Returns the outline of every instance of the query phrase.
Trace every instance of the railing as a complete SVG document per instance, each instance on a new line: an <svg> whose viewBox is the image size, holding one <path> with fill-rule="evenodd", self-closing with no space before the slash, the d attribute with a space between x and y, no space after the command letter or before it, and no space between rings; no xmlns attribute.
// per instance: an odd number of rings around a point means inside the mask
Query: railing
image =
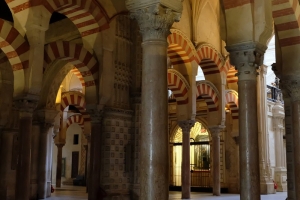
<svg viewBox="0 0 300 200"><path fill-rule="evenodd" d="M267 99L270 101L275 102L279 100L279 101L283 102L283 98L281 90L279 88L269 85L267 85Z"/></svg>

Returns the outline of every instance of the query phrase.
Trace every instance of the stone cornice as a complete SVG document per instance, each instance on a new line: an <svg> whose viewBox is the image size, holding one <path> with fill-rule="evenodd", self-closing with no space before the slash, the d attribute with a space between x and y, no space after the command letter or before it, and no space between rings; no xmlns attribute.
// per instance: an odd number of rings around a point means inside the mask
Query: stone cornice
<svg viewBox="0 0 300 200"><path fill-rule="evenodd" d="M136 19L139 25L140 31L143 37L143 41L156 40L166 41L167 36L170 34L170 29L173 23L180 20L181 14L180 12L177 12L159 3L155 3L157 4L152 4L145 7L139 7L141 8L131 10L131 17Z"/></svg>

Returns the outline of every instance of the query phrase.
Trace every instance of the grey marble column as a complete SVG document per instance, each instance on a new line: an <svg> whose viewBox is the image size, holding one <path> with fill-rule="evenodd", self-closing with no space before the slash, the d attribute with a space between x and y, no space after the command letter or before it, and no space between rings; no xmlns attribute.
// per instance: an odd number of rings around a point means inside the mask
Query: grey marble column
<svg viewBox="0 0 300 200"><path fill-rule="evenodd" d="M61 181L62 165L62 149L65 144L55 144L57 147L57 161L56 176L56 187L60 188L61 186Z"/></svg>
<svg viewBox="0 0 300 200"><path fill-rule="evenodd" d="M294 186L294 191L295 196L293 196L293 191L291 191L291 198L289 194L289 199L300 199L300 172L298 166L300 166L300 153L299 155L300 149L300 110L300 77L296 76L289 76L281 79L280 87L282 86L285 103L286 104L286 99L288 104L284 107L288 110L285 110L286 114L286 125L288 125L286 128L287 155L287 167L288 173L292 167L294 171L294 185L290 183L290 176L288 175L288 192L293 189L292 186ZM293 151L293 158L288 157L288 152L290 152ZM288 159L293 159L294 163L294 167L288 166L292 164ZM288 100L285 98L290 96L290 109L287 108L289 104ZM290 130L289 122L292 122L291 127L292 127ZM292 137L291 135L292 132Z"/></svg>
<svg viewBox="0 0 300 200"><path fill-rule="evenodd" d="M191 185L191 177L190 158L190 131L191 129L194 125L195 121L193 120L188 120L186 121L180 121L179 124L182 130L183 139L182 144L182 159L181 172L182 192L182 199L190 199Z"/></svg>
<svg viewBox="0 0 300 200"><path fill-rule="evenodd" d="M244 200L260 200L260 181L259 158L258 132L257 115L257 78L256 80L257 73L256 69L261 65L261 57L266 49L267 48L256 43L243 43L226 47L230 54L231 63L235 66L238 71L237 75L238 79L239 107L239 123L240 155L240 185L241 189L240 198Z"/></svg>
<svg viewBox="0 0 300 200"><path fill-rule="evenodd" d="M222 126L212 126L214 127L209 127L209 129L211 134L212 140L213 156L212 160L213 166L212 172L213 180L213 195L218 196L220 196L221 192L220 175L220 132L226 127Z"/></svg>
<svg viewBox="0 0 300 200"><path fill-rule="evenodd" d="M179 20L180 14L158 3L154 4L150 2L148 6L141 7L134 4L140 3L139 1L133 2L128 1L127 6L131 12L131 14L138 22L143 39L142 45L143 49L142 87L142 94L141 98L142 106L141 135L141 159L140 164L141 170L141 195L140 199L147 200L159 199L160 200L167 200L169 197L169 157L168 116L168 112L167 108L168 104L167 81L167 37L170 33L170 29L174 21ZM173 3L178 5L178 10L182 10L182 4L180 0Z"/></svg>
<svg viewBox="0 0 300 200"><path fill-rule="evenodd" d="M25 200L29 199L30 191L30 181L31 159L31 141L32 121L32 117L33 111L36 106L36 101L32 101L23 99L14 101L14 105L19 112L19 147L17 168L16 181L16 187L15 194L16 200Z"/></svg>

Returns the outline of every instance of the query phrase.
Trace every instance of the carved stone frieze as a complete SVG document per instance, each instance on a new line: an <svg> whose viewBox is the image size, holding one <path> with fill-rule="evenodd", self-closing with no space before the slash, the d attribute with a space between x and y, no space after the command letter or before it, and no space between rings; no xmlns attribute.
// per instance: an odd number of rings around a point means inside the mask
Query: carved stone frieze
<svg viewBox="0 0 300 200"><path fill-rule="evenodd" d="M181 129L182 129L182 133L185 134L189 134L192 127L194 126L195 122L194 120L187 120L183 121L179 121L178 123Z"/></svg>
<svg viewBox="0 0 300 200"><path fill-rule="evenodd" d="M139 25L141 34L143 35L143 41L154 40L161 40L166 41L167 36L170 34L170 29L173 23L179 21L181 16L181 13L175 11L159 3L152 5L134 10L131 10L131 17L136 19Z"/></svg>
<svg viewBox="0 0 300 200"><path fill-rule="evenodd" d="M233 64L238 71L237 75L239 78L239 80L255 80L258 73L257 74L257 69L262 65L264 52L265 52L266 48L265 46L257 43L251 42L249 43L244 43L235 45L227 46L226 48L229 53L230 51L230 60L231 64Z"/></svg>
<svg viewBox="0 0 300 200"><path fill-rule="evenodd" d="M281 80L280 81L280 87L282 91L284 98L286 98L290 97L292 100L293 101L299 101L300 99L300 77L296 77L294 76L292 77L285 77Z"/></svg>

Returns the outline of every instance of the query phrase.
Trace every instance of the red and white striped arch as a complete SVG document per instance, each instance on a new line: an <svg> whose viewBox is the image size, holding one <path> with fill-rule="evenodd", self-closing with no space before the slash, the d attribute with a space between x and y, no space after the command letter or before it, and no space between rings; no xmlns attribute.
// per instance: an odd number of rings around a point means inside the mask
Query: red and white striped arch
<svg viewBox="0 0 300 200"><path fill-rule="evenodd" d="M188 103L188 91L190 87L188 83L184 77L176 70L172 69L168 69L168 89L171 90L175 98L178 105L183 105Z"/></svg>
<svg viewBox="0 0 300 200"><path fill-rule="evenodd" d="M227 74L227 83L229 84L233 83L237 83L238 81L238 77L236 75L237 71L234 66L230 66L232 67L230 68Z"/></svg>
<svg viewBox="0 0 300 200"><path fill-rule="evenodd" d="M178 30L174 29L171 29L171 33L168 37L167 40L169 44L168 50L167 52L172 64L175 65L183 64L192 62L195 59L196 53L194 46L190 40L182 33Z"/></svg>
<svg viewBox="0 0 300 200"><path fill-rule="evenodd" d="M228 108L229 107L231 111L232 119L237 119L239 118L238 101L238 95L236 91L232 90L226 90L225 93L225 102L227 106L228 104Z"/></svg>
<svg viewBox="0 0 300 200"><path fill-rule="evenodd" d="M57 59L67 61L72 64L78 69L80 73L83 78L85 87L96 87L96 81L98 78L98 63L94 56L80 45L76 44L74 44L64 41L63 42L59 41L60 42L55 42L51 43L46 46L45 47L45 52L44 56L45 64L44 69L47 70L47 68L52 65L48 65Z"/></svg>
<svg viewBox="0 0 300 200"><path fill-rule="evenodd" d="M78 114L74 114L76 115L73 115L69 117L68 116L67 123L67 129L70 125L74 124L78 124L81 128L83 131L84 129L84 117L83 119L82 115Z"/></svg>
<svg viewBox="0 0 300 200"><path fill-rule="evenodd" d="M223 56L215 49L209 45L207 44L203 44L205 45L202 45L197 48L197 52L198 58L197 62L200 66L201 67L204 74L205 75L217 74L221 72L221 71L225 71L226 74L226 68L224 68L224 63Z"/></svg>
<svg viewBox="0 0 300 200"><path fill-rule="evenodd" d="M300 44L300 32L299 28L300 20L299 22L300 14L300 10L299 1L297 0L274 0L272 1L273 13L273 17L275 26L278 33L279 43L280 47L286 47L294 45Z"/></svg>
<svg viewBox="0 0 300 200"><path fill-rule="evenodd" d="M81 83L83 88L85 87L85 83L83 78L80 72L77 68L75 68L70 71L79 79Z"/></svg>
<svg viewBox="0 0 300 200"><path fill-rule="evenodd" d="M55 11L65 15L67 17L74 23L83 37L96 33L101 32L101 31L109 28L109 19L104 10L102 9L100 4L93 0L76 1L72 0L63 0L65 1L57 0L49 0L44 3L47 10L51 13Z"/></svg>
<svg viewBox="0 0 300 200"><path fill-rule="evenodd" d="M207 105L209 112L217 111L219 107L219 93L217 89L211 82L207 81L198 81L196 84L196 88L197 88L196 92L196 96L197 98L200 96L204 99Z"/></svg>
<svg viewBox="0 0 300 200"><path fill-rule="evenodd" d="M29 45L28 43L18 31L11 25L7 22L2 19L0 19L0 46L1 50L5 53L12 67L13 71L16 71L25 69L29 67Z"/></svg>
<svg viewBox="0 0 300 200"><path fill-rule="evenodd" d="M55 11L65 15L67 17L75 24L81 34L82 37L88 36L92 34L97 33L101 31L109 28L109 18L105 11L97 1L93 0L86 0L82 1L74 0L46 0L42 1L28 0L6 0L8 5L13 12L15 14L26 11L31 7L43 4L42 5L51 13Z"/></svg>
<svg viewBox="0 0 300 200"><path fill-rule="evenodd" d="M86 104L84 96L82 93L74 91L70 91L72 92L68 92L62 93L61 100L60 110L63 112L65 108L71 105L76 107L82 115L82 116L84 119L84 121L91 121L89 114L87 113L85 108Z"/></svg>

